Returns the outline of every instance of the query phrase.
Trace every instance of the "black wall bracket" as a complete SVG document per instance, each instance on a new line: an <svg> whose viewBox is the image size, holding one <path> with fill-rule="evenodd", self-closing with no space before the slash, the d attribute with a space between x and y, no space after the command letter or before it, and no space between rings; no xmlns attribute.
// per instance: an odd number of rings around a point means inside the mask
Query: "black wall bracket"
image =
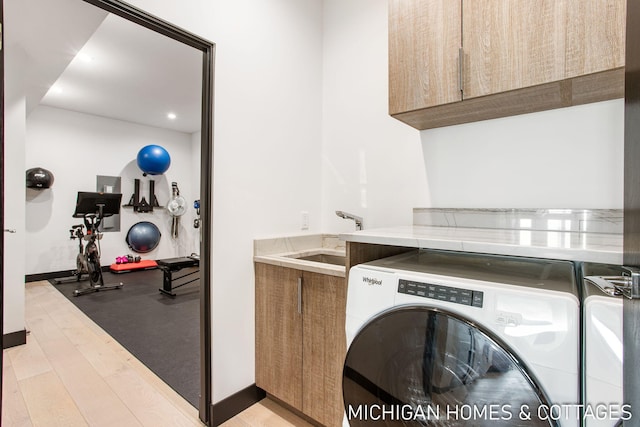
<svg viewBox="0 0 640 427"><path fill-rule="evenodd" d="M133 207L134 212L139 213L143 213L152 212L154 207L160 207L157 199L154 193L155 185L155 181L151 180L149 182L149 202L143 196L140 200L140 180L135 178L134 183L134 192L127 204L123 205L125 207Z"/></svg>

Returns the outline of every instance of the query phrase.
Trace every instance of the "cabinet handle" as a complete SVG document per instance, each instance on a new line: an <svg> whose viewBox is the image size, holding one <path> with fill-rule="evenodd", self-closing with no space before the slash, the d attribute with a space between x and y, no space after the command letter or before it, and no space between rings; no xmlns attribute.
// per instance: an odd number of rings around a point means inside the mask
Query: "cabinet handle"
<svg viewBox="0 0 640 427"><path fill-rule="evenodd" d="M301 314L302 312L302 277L300 277L299 276L297 285L298 293L298 297L297 304L298 314Z"/></svg>

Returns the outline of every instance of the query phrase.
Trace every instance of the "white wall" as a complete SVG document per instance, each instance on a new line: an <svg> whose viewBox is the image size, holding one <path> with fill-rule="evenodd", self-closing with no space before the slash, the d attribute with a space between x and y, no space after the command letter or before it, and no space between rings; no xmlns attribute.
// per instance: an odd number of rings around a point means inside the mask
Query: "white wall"
<svg viewBox="0 0 640 427"><path fill-rule="evenodd" d="M526 208L623 208L623 189L624 101L619 99L610 101L462 125L422 131L421 136L432 207Z"/></svg>
<svg viewBox="0 0 640 427"><path fill-rule="evenodd" d="M334 214L335 210L344 210L364 217L364 228L412 224L412 207L428 205L430 200L418 131L403 124L388 115L387 46L387 0L324 0L323 89L323 227L328 231L354 231L354 223L339 218Z"/></svg>
<svg viewBox="0 0 640 427"><path fill-rule="evenodd" d="M25 303L24 280L25 257L23 256L25 249L25 207L24 203L25 195L25 171L24 167L26 104L26 99L24 95L24 71L27 58L23 51L14 45L5 50L4 143L4 163L2 168L4 173L4 228L16 230L16 233L4 233L4 243L3 254L16 254L11 257L5 256L4 261L3 283L4 287L4 307L3 334L25 330Z"/></svg>
<svg viewBox="0 0 640 427"><path fill-rule="evenodd" d="M320 0L247 0L236 2L216 2L211 39L217 43L216 66L216 115L215 120L213 242L213 390L215 402L255 382L255 350L253 239L265 236L284 235L299 232L300 211L309 211L310 232L321 232L321 201L319 196L321 187L321 89L322 85L321 30L322 9Z"/></svg>
<svg viewBox="0 0 640 427"><path fill-rule="evenodd" d="M352 210L365 216L365 226L409 225L412 207L549 208L623 208L623 99L442 128L419 132L387 116L387 2L383 0L325 0L324 43L323 212L326 230L353 228L353 223L341 226L331 212L336 209Z"/></svg>
<svg viewBox="0 0 640 427"><path fill-rule="evenodd" d="M26 200L26 236L28 247L26 274L32 274L75 269L75 261L78 250L78 240L69 240L69 230L72 224L82 224L82 219L72 218L78 191L97 191L96 175L121 176L122 205L128 203L133 192L135 178L141 179L141 195L149 202L149 180L155 180L155 194L161 206L165 206L171 194L171 182L175 181L189 205L188 211L180 220L179 236L176 240L171 237L171 218L164 208L148 213L134 213L132 208L121 207L121 232L106 232L101 242L101 262L104 266L114 263L116 257L128 254L140 256L144 259L158 259L189 255L198 237L192 226L193 211L192 202L198 197L192 187L192 173L200 167L193 163L191 135L179 132L145 126L40 105L27 119L26 146L26 168L39 166L51 171L55 178L53 186L45 190L28 189ZM158 248L144 254L135 254L125 242L126 233L132 225L140 221L149 221L157 225L162 234ZM172 158L169 170L163 175L144 177L136 162L137 152L148 144L156 144L165 148Z"/></svg>
<svg viewBox="0 0 640 427"><path fill-rule="evenodd" d="M214 403L254 383L254 304L253 239L261 237L299 233L300 211L310 212L310 232L321 232L321 174L322 0L274 0L267 2L259 0L221 1L191 0L188 7L177 7L174 1L132 0L132 4L216 43L214 153L212 310L213 316L213 397Z"/></svg>

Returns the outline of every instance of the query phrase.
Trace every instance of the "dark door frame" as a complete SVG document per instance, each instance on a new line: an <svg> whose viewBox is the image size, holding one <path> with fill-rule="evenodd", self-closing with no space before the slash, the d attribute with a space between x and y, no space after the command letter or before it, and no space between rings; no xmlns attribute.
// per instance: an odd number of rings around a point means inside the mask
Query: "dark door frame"
<svg viewBox="0 0 640 427"><path fill-rule="evenodd" d="M638 42L640 35L640 1L627 1L626 31L625 88L624 153L624 244L623 264L629 266L640 267L640 170L637 163L640 158L640 49ZM640 426L640 372L637 368L637 362L640 355L640 344L637 338L640 333L640 299L625 299L623 305L623 403L630 406L634 418L623 422L625 426Z"/></svg>
<svg viewBox="0 0 640 427"><path fill-rule="evenodd" d="M212 406L211 332L211 251L213 168L213 100L215 44L123 2L119 0L82 0L90 4L199 50L203 53L202 74L201 147L201 176L200 201L201 219L200 224L202 236L200 247L200 386L199 418L209 426L211 422ZM4 50L0 47L0 162L4 166ZM0 256L0 308L3 312L0 316L0 330L4 322L3 273L4 259ZM4 184L3 173L0 173L0 225L4 226ZM0 0L0 24L3 24L3 0ZM4 241L3 234L0 238L0 248ZM0 386L0 410L1 408L2 392ZM4 40L3 34L0 33L2 45ZM2 373L0 369L0 385L2 380Z"/></svg>
<svg viewBox="0 0 640 427"><path fill-rule="evenodd" d="M3 15L4 7L4 1L0 0L0 225L3 231L0 234L0 249L4 253L4 135L5 131L4 114L4 19ZM4 254L0 257L0 350L4 349L3 334L4 336L4 285L3 281L4 273ZM2 392L3 376L3 369L0 369L0 417L2 413L2 408L3 396ZM3 356L4 350L0 353L0 367L3 367Z"/></svg>

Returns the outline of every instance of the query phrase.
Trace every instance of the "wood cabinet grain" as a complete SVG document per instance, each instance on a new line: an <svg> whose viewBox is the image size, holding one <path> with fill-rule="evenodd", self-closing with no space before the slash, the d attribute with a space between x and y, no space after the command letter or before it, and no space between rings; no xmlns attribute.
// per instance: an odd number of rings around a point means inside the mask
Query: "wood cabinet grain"
<svg viewBox="0 0 640 427"><path fill-rule="evenodd" d="M343 417L342 382L342 369L346 352L345 322L346 300L346 286L344 278L260 263L256 263L256 385L324 426L339 426Z"/></svg>
<svg viewBox="0 0 640 427"><path fill-rule="evenodd" d="M302 410L302 314L297 312L298 298L298 279L301 275L301 271L255 263L256 319L256 385L294 408Z"/></svg>
<svg viewBox="0 0 640 427"><path fill-rule="evenodd" d="M389 110L391 114L425 108L462 100L458 83L459 75L458 51L461 44L461 5L459 1L443 0L389 0Z"/></svg>
<svg viewBox="0 0 640 427"><path fill-rule="evenodd" d="M342 372L346 351L345 323L346 297L345 278L309 272L303 272L303 373L303 412L326 426L338 426L341 422L344 410L342 395Z"/></svg>
<svg viewBox="0 0 640 427"><path fill-rule="evenodd" d="M420 130L612 99L624 97L624 66L626 10L626 0L532 0L512 1L490 0L441 1L429 0L389 0L389 113L394 117ZM457 91L458 97L450 96Z"/></svg>
<svg viewBox="0 0 640 427"><path fill-rule="evenodd" d="M577 1L573 0L566 10L565 24L566 28L566 79L624 67L625 61L626 0L587 0Z"/></svg>
<svg viewBox="0 0 640 427"><path fill-rule="evenodd" d="M522 1L472 0L463 2L462 46L464 51L463 76L463 99L478 97L561 80L565 78L565 12L567 1L526 0Z"/></svg>

